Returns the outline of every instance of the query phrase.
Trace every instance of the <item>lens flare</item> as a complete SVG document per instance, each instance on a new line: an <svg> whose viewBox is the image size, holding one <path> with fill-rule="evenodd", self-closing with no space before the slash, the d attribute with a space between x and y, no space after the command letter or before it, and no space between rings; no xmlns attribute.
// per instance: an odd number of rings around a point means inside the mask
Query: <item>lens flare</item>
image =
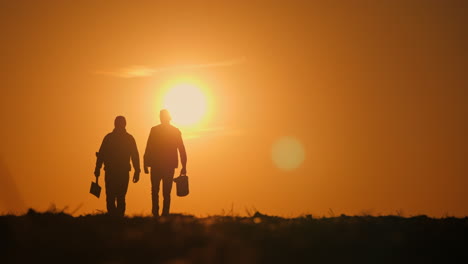
<svg viewBox="0 0 468 264"><path fill-rule="evenodd" d="M302 144L296 139L292 137L282 137L275 142L272 147L272 159L275 165L279 168L285 170L292 170L299 167L303 162L305 158L305 152Z"/></svg>

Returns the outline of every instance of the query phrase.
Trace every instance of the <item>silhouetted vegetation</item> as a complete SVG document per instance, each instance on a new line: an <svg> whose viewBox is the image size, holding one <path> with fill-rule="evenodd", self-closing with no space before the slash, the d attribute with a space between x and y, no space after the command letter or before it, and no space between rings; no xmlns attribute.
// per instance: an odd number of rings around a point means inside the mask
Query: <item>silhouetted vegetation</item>
<svg viewBox="0 0 468 264"><path fill-rule="evenodd" d="M414 217L388 216L342 216L316 218L310 215L294 218L284 218L256 213L250 217L218 216L199 218L188 215L171 215L155 219L151 217L112 217L105 214L86 215L77 217L61 212L38 212L31 210L22 216L6 215L0 216L0 235L2 242L1 253L4 263L36 263L40 261L72 263L436 263L446 263L447 260L459 257L466 259L468 241L468 218L431 218L423 215Z"/></svg>

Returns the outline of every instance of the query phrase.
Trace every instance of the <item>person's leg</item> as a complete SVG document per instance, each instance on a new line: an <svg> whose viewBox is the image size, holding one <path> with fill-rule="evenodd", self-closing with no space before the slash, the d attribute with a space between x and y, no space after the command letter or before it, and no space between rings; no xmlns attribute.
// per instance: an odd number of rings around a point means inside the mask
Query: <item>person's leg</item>
<svg viewBox="0 0 468 264"><path fill-rule="evenodd" d="M152 188L151 186L152 202L152 212L155 217L159 216L159 192L161 179L161 175L160 171L154 168L151 168L151 182Z"/></svg>
<svg viewBox="0 0 468 264"><path fill-rule="evenodd" d="M106 203L108 214L113 215L115 215L116 211L115 198L116 200L115 183L115 176L113 172L107 171L105 173L105 179L106 199Z"/></svg>
<svg viewBox="0 0 468 264"><path fill-rule="evenodd" d="M116 192L117 206L116 210L116 214L120 216L124 216L125 214L126 207L126 203L125 199L128 188L129 178L129 172L127 171L121 171L123 172L119 172L118 171L116 184L117 184Z"/></svg>
<svg viewBox="0 0 468 264"><path fill-rule="evenodd" d="M163 206L162 215L169 215L171 199L171 192L173 183L174 173L174 169L165 169L163 173L163 180L162 178L163 184Z"/></svg>

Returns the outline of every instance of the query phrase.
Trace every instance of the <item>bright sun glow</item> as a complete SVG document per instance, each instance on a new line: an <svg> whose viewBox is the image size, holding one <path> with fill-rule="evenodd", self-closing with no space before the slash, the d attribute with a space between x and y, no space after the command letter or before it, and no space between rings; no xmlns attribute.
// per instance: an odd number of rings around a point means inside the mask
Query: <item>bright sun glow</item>
<svg viewBox="0 0 468 264"><path fill-rule="evenodd" d="M205 117L207 110L207 101L205 96L201 90L196 86L192 84L182 83L184 84L177 84L168 91L163 100L163 107L169 110L173 120L172 120L175 125L186 126L192 126L197 124Z"/></svg>

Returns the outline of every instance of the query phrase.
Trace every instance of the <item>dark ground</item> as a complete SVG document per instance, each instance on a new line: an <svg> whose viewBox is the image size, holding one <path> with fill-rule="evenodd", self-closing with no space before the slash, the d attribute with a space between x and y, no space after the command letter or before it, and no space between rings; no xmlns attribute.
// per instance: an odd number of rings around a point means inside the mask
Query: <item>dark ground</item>
<svg viewBox="0 0 468 264"><path fill-rule="evenodd" d="M175 263L435 263L465 263L468 259L468 218L432 218L425 216L406 217L394 216L347 216L315 218L311 216L292 218L273 217L257 213L251 217L216 216L204 218L182 215L174 215L164 218L154 219L149 217L113 218L103 214L74 217L64 213L40 213L30 210L27 214L20 216L6 215L0 216L1 263Z"/></svg>

